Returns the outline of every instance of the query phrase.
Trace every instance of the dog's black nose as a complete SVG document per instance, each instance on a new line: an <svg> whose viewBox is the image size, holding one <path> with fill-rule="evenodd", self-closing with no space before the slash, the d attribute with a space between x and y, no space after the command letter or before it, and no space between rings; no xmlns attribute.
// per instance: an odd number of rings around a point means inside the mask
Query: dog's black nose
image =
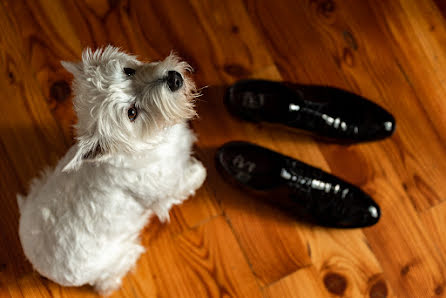
<svg viewBox="0 0 446 298"><path fill-rule="evenodd" d="M174 92L178 90L182 87L183 83L183 79L181 75L181 74L176 71L169 71L167 75L167 84L169 88L172 92Z"/></svg>

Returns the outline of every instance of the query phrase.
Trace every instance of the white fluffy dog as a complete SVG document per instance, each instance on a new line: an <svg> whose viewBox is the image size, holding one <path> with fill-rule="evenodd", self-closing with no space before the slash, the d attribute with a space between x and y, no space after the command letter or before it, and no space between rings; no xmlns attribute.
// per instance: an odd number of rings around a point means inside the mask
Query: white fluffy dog
<svg viewBox="0 0 446 298"><path fill-rule="evenodd" d="M191 67L172 55L159 62L143 63L111 46L96 51L85 50L80 63L62 62L63 66L74 75L73 87L75 95L74 105L78 118L76 127L77 141L53 170L45 172L42 177L33 181L27 198L18 197L20 213L19 235L25 255L40 274L64 286L78 286L89 284L102 294L109 294L120 286L122 277L131 269L144 249L139 242L139 233L153 213L163 221L168 220L170 207L179 204L201 186L206 176L206 171L202 164L191 156L191 147L196 138L185 122L194 116L193 100L197 95L193 82L186 76Z"/></svg>

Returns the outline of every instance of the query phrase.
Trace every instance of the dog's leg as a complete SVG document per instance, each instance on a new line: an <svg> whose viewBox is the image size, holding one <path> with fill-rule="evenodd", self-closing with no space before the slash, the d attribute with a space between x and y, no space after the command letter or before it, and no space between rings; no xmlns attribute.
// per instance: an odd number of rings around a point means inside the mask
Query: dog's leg
<svg viewBox="0 0 446 298"><path fill-rule="evenodd" d="M162 223L169 222L170 219L169 212L173 205L177 205L184 201L173 197L169 198L163 199L155 203L151 206L151 210L155 213L158 218Z"/></svg>
<svg viewBox="0 0 446 298"><path fill-rule="evenodd" d="M132 269L139 257L144 251L144 247L139 244L135 243L131 243L127 246L123 245L122 254L117 256L116 257L116 262L111 264L106 268L104 268L104 273L102 274L100 279L97 280L93 283L94 289L104 296L107 296L120 287L122 282L122 278Z"/></svg>
<svg viewBox="0 0 446 298"><path fill-rule="evenodd" d="M178 191L176 196L180 203L190 196L195 194L195 192L203 183L206 177L206 170L202 163L193 157L191 157L188 164L183 173L183 175L180 180L180 184L178 187Z"/></svg>
<svg viewBox="0 0 446 298"><path fill-rule="evenodd" d="M157 215L161 222L169 221L169 212L171 208L175 205L179 205L186 199L190 196L195 194L196 189L198 189L203 183L206 177L206 170L200 161L192 157L191 156L190 160L179 181L178 190L174 194L167 198L162 199L155 203L150 207L153 212Z"/></svg>
<svg viewBox="0 0 446 298"><path fill-rule="evenodd" d="M183 176L182 182L184 182L180 186L180 192L185 196L193 195L198 188L202 185L206 177L206 170L202 163L195 158L191 156L188 166L185 170Z"/></svg>

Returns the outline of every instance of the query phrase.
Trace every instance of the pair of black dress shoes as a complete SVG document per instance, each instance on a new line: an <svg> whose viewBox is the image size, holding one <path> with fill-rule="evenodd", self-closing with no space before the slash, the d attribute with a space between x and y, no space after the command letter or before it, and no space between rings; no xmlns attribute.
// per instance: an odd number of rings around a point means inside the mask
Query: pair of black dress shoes
<svg viewBox="0 0 446 298"><path fill-rule="evenodd" d="M269 200L305 219L320 225L341 228L351 228L371 226L378 222L381 213L378 204L368 195L357 187L330 174L289 157L248 142L237 141L225 144L218 149L216 155L216 165L223 176L246 189L267 195ZM225 105L233 115L248 121L275 123L289 128L307 131L327 139L351 143L383 139L392 135L395 129L395 119L391 114L379 106L360 96L332 87L298 85L261 80L243 80L229 87L225 95Z"/></svg>

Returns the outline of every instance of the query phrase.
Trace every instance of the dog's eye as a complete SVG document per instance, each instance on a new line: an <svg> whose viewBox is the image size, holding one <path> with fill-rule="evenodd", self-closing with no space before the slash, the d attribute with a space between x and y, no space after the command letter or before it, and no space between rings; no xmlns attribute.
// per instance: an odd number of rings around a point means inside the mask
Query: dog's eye
<svg viewBox="0 0 446 298"><path fill-rule="evenodd" d="M134 106L132 106L132 107L128 109L128 118L131 120L129 121L134 121L137 117L138 113L137 108Z"/></svg>
<svg viewBox="0 0 446 298"><path fill-rule="evenodd" d="M123 69L125 74L128 76L132 76L136 73L135 69L129 68L125 68Z"/></svg>

